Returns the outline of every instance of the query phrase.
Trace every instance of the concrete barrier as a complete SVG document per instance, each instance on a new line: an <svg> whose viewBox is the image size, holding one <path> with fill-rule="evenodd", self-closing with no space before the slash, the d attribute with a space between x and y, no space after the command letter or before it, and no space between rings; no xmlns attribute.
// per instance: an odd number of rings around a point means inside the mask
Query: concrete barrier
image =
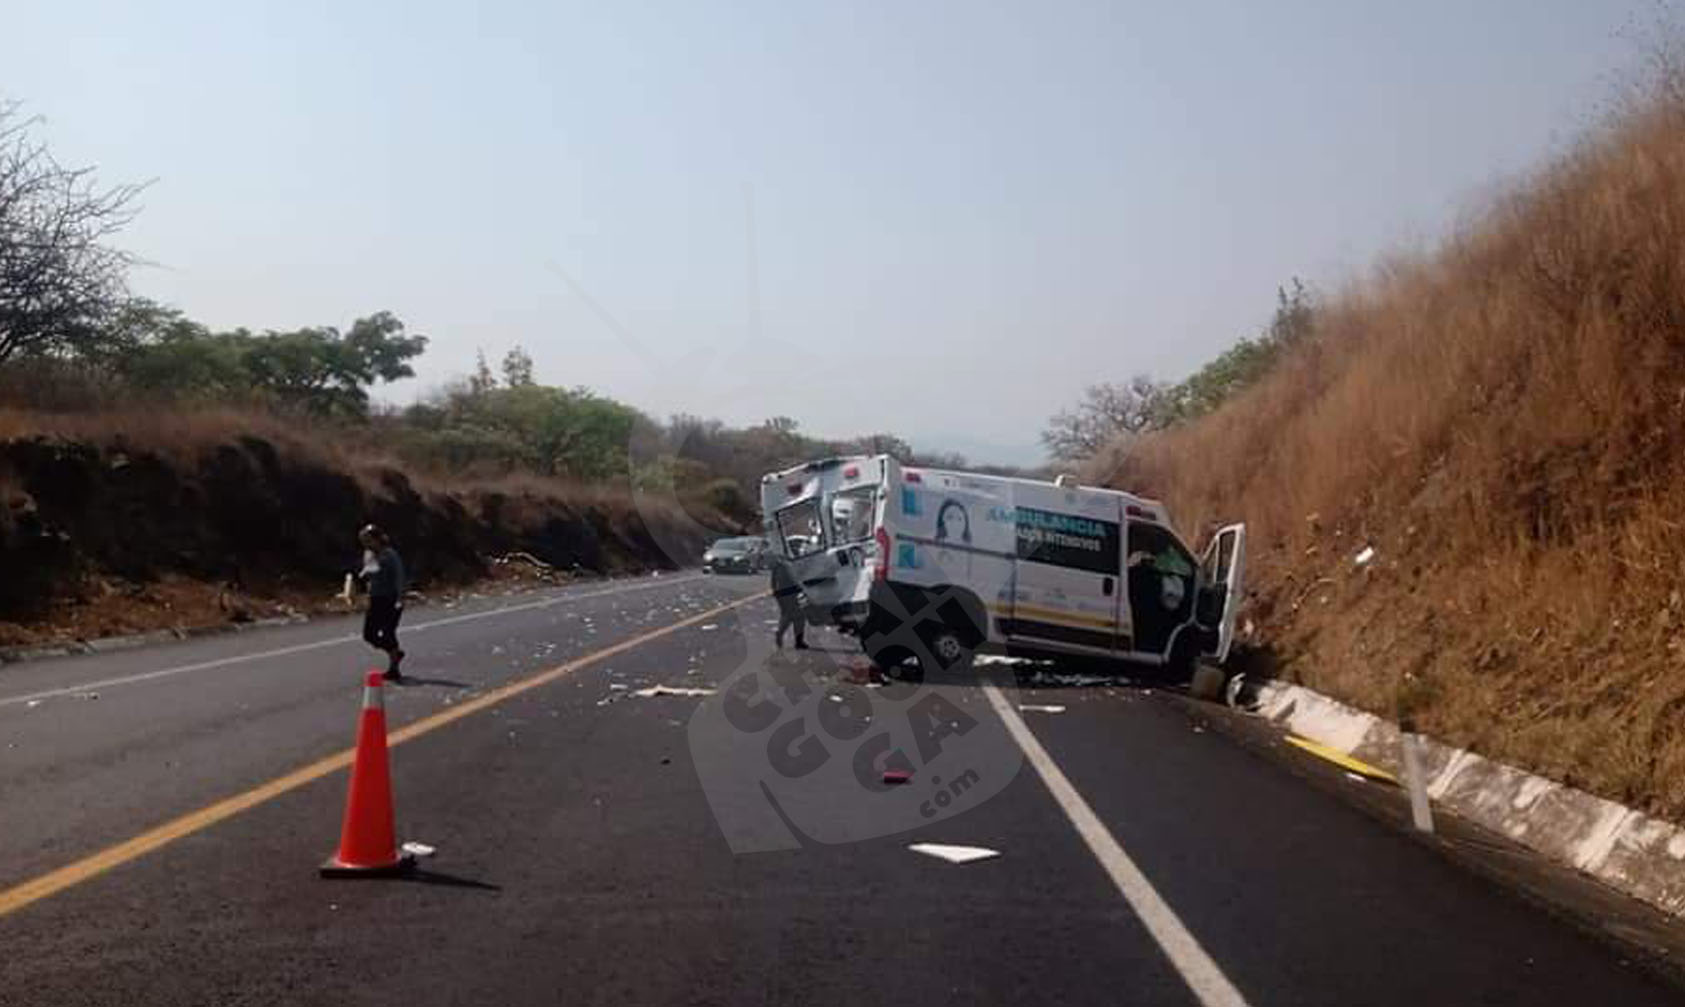
<svg viewBox="0 0 1685 1007"><path fill-rule="evenodd" d="M1585 872L1616 889L1677 916L1685 916L1685 829L1628 807L1420 735L1418 751L1432 800L1541 854ZM1400 727L1302 686L1267 681L1256 688L1256 712L1292 732L1398 774L1403 772Z"/></svg>

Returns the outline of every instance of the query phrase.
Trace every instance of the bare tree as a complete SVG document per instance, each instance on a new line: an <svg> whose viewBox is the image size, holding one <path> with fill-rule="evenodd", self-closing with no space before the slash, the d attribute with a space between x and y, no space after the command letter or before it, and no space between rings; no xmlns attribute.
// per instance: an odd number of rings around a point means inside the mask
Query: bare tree
<svg viewBox="0 0 1685 1007"><path fill-rule="evenodd" d="M1120 436L1138 434L1163 424L1164 388L1147 376L1137 376L1125 384L1102 383L1087 387L1082 401L1076 408L1062 411L1051 418L1041 436L1052 458L1062 461L1075 461L1091 457L1112 440Z"/></svg>
<svg viewBox="0 0 1685 1007"><path fill-rule="evenodd" d="M0 103L0 364L17 355L85 353L99 344L108 322L127 298L126 276L133 257L106 242L134 217L134 200L143 187L138 185L98 186L91 168L65 168L29 132L39 120L20 117L18 103Z"/></svg>

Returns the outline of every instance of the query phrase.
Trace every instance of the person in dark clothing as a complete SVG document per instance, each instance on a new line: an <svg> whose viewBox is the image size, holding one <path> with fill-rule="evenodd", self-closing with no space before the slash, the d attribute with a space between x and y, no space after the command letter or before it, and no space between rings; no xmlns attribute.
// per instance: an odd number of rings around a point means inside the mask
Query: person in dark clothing
<svg viewBox="0 0 1685 1007"><path fill-rule="evenodd" d="M776 557L771 570L772 591L779 608L779 621L775 636L775 645L781 649L786 629L794 628L794 648L798 650L808 649L805 639L806 620L802 610L801 591L789 562L781 557Z"/></svg>
<svg viewBox="0 0 1685 1007"><path fill-rule="evenodd" d="M389 664L384 677L390 681L402 681L401 665L405 653L399 645L396 633L402 614L402 600L405 587L405 570L401 559L384 531L373 524L364 527L358 535L365 552L360 575L368 595L368 607L365 615L363 638L369 645L387 653Z"/></svg>

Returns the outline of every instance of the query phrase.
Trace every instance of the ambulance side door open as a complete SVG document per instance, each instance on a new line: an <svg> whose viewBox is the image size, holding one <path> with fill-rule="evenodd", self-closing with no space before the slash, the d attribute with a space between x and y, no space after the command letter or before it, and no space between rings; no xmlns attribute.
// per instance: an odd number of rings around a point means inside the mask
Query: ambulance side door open
<svg viewBox="0 0 1685 1007"><path fill-rule="evenodd" d="M1195 558L1168 527L1151 520L1132 518L1127 522L1125 609L1128 613L1129 649L1136 658L1152 663L1166 659L1180 628L1195 620L1196 595L1200 581Z"/></svg>
<svg viewBox="0 0 1685 1007"><path fill-rule="evenodd" d="M1019 642L1113 654L1120 645L1119 613L1124 593L1121 566L1121 509L1116 498L1095 494L1073 494L1051 489L1046 493L1018 491L1015 502L1017 557L1011 591L1011 615L1003 629L1007 637Z"/></svg>
<svg viewBox="0 0 1685 1007"><path fill-rule="evenodd" d="M1218 530L1202 562L1202 584L1199 601L1199 621L1205 627L1217 631L1204 653L1218 663L1226 660L1234 638L1237 614L1241 599L1246 533L1245 524L1232 524Z"/></svg>

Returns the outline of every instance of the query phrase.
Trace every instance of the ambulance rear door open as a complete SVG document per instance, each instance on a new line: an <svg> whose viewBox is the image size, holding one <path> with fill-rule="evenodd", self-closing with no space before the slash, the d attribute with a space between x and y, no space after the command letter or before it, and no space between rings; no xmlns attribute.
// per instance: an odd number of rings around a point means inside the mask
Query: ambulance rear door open
<svg viewBox="0 0 1685 1007"><path fill-rule="evenodd" d="M835 608L864 602L870 584L872 552L885 463L882 458L829 459L787 474L778 485L763 488L763 508L767 511L772 547L787 559L805 595L810 616L829 622Z"/></svg>

